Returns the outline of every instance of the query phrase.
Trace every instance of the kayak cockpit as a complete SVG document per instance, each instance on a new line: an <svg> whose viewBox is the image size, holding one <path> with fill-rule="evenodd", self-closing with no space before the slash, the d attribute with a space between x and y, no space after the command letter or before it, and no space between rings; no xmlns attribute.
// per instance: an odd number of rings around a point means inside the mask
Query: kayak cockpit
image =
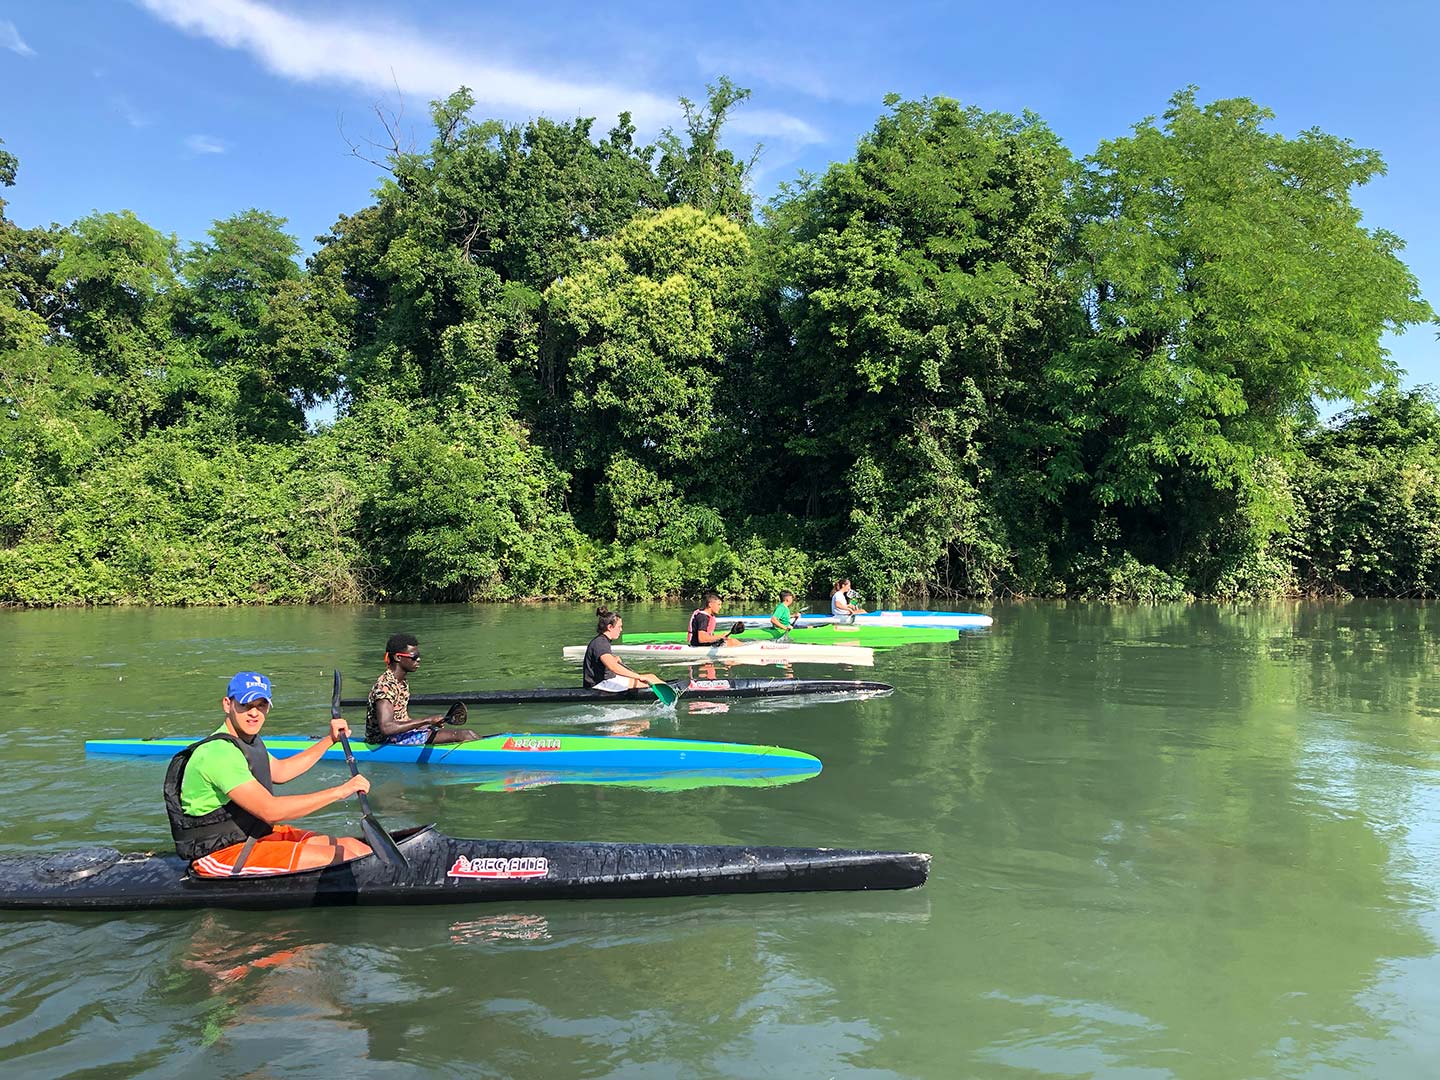
<svg viewBox="0 0 1440 1080"><path fill-rule="evenodd" d="M379 859L373 851L367 855L324 866L280 873L244 874L229 876L202 876L188 868L182 881L186 886L200 889L233 886L241 882L251 885L268 882L278 885L289 882L303 882L317 879L327 874L344 873L351 869L365 871L367 876L374 875ZM435 833L436 825L432 823L395 830L391 835L403 853L449 843L449 838ZM388 876L388 871L382 871L376 876ZM428 835L432 843L425 843Z"/></svg>

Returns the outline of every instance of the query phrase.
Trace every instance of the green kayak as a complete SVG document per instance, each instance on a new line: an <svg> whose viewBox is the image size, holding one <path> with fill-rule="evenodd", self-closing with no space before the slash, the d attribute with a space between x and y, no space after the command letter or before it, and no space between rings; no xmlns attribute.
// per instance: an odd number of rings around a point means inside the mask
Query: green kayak
<svg viewBox="0 0 1440 1080"><path fill-rule="evenodd" d="M884 649L919 643L956 641L961 632L953 628L846 625L828 625L793 629L787 634L767 625L747 624L742 640L762 640L783 639L799 644L852 645ZM645 633L631 633L626 631L621 639L626 644L671 643L685 643L685 632ZM734 623L721 615L717 620L717 632L725 633Z"/></svg>

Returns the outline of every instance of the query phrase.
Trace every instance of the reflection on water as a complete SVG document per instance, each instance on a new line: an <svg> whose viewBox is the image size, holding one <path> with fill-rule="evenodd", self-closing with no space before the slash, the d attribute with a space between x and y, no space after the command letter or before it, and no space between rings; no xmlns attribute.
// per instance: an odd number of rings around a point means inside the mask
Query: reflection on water
<svg viewBox="0 0 1440 1080"><path fill-rule="evenodd" d="M775 787L802 782L819 774L819 767L809 770L787 769L695 769L658 772L646 768L566 769L510 769L488 776L480 783L475 783L477 770L470 770L447 782L467 785L478 791L515 792L567 784L606 787L622 787L651 792L680 792L713 787Z"/></svg>
<svg viewBox="0 0 1440 1080"><path fill-rule="evenodd" d="M724 712L547 708L506 713L522 729L604 730L607 723L643 721L649 734L795 746L825 761L818 777L778 787L698 787L665 792L517 777L525 797L495 798L449 768L372 767L377 813L391 826L437 820L452 835L865 846L934 852L932 882L917 893L770 895L665 901L122 916L0 916L0 1056L17 1075L326 1075L345 1068L361 1075L1423 1077L1440 1057L1437 872L1440 868L1440 609L1423 603L1123 608L1058 603L1000 607L994 630L879 654L874 675L898 690L874 701L740 701ZM530 608L0 612L0 636L28 660L0 674L7 709L7 777L0 845L6 852L87 842L164 847L159 761L82 759L76 721L89 738L206 731L228 674L254 666L276 678L276 728L324 724L332 664L360 676L387 635L403 625L426 641L428 669L416 687L547 685L567 670L557 655L591 626L586 608L556 605ZM664 629L675 610L627 610L634 630ZM316 817L322 828L354 828L357 811L346 805ZM344 766L320 765L316 783L339 783ZM848 677L844 671L797 666L801 677Z"/></svg>
<svg viewBox="0 0 1440 1080"><path fill-rule="evenodd" d="M544 915L512 913L506 913L455 922L450 925L450 941L457 945L472 942L530 941L548 941L552 938L548 921Z"/></svg>

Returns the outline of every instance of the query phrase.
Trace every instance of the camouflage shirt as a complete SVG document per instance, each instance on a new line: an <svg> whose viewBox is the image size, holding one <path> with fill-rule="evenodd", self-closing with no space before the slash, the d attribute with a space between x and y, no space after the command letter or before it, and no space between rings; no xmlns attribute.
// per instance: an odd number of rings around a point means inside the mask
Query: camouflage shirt
<svg viewBox="0 0 1440 1080"><path fill-rule="evenodd" d="M386 738L379 725L376 705L378 701L389 701L394 706L393 720L403 723L409 722L408 707L410 691L407 683L400 679L387 668L378 679L368 695L365 730L366 742L373 744L385 742Z"/></svg>

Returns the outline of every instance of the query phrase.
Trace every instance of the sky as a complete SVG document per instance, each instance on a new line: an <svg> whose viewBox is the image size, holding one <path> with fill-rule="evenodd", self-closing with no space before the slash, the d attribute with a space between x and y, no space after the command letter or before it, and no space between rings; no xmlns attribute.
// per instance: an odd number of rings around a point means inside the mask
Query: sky
<svg viewBox="0 0 1440 1080"><path fill-rule="evenodd" d="M201 240L212 222L253 206L280 215L309 251L336 219L369 203L379 171L349 149L383 137L375 107L399 114L402 140L420 150L429 142L428 102L466 84L476 92L476 117L594 117L597 136L629 109L644 140L681 121L678 98L702 99L721 74L754 92L728 126L728 144L740 153L763 146L753 182L762 199L796 176L847 158L884 109L884 95L946 96L990 110L1038 113L1078 157L1163 110L1172 93L1193 83L1203 101L1244 95L1276 112L1272 129L1289 135L1313 127L1380 151L1389 173L1354 193L1366 226L1396 232L1427 299L1440 308L1440 84L1433 75L1440 3L1214 2L1203 4L1018 2L763 3L739 0L716 6L611 0L610 4L333 0L0 0L0 138L20 162L18 184L4 192L9 217L24 226L71 222L93 211L126 210L183 241ZM1440 341L1431 327L1386 341L1408 384L1440 383Z"/></svg>

